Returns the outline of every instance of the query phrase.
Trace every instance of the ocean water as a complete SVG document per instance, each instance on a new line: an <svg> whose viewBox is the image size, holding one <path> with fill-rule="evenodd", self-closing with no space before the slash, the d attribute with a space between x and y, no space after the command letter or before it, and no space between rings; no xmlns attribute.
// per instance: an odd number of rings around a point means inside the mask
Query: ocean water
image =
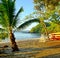
<svg viewBox="0 0 60 58"><path fill-rule="evenodd" d="M34 33L22 32L16 32L14 33L16 40L27 40L40 38L40 34L38 33ZM9 38L4 39L6 40L2 40L2 42L9 42L10 41Z"/></svg>
<svg viewBox="0 0 60 58"><path fill-rule="evenodd" d="M22 32L16 32L14 33L16 40L25 40L38 38L40 37L40 34L38 33L34 33Z"/></svg>

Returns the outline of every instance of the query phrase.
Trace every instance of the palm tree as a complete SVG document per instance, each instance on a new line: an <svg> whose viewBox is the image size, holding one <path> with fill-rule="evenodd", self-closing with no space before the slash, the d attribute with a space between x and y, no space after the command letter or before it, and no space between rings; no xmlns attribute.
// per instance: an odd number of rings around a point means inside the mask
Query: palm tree
<svg viewBox="0 0 60 58"><path fill-rule="evenodd" d="M19 14L23 11L23 10L22 6L17 13L16 15L15 12L15 1L17 0L1 0L0 3L0 25L2 25L2 28L6 30L8 32L11 43L12 49L12 51L19 51L19 49L16 43L15 38L13 31L15 29L25 28L23 27L30 24L29 23L35 22L39 22L39 20L35 19L29 20L25 22L19 26L17 28L17 23Z"/></svg>
<svg viewBox="0 0 60 58"><path fill-rule="evenodd" d="M15 41L15 38L13 33L13 29L16 27L17 21L18 18L17 18L19 14L23 11L23 10L22 6L17 13L15 16L15 1L17 0L1 0L0 5L1 3L0 12L0 23L5 30L7 30L8 34L9 34L10 40L12 44L12 47L13 51L18 51L19 50L17 45Z"/></svg>

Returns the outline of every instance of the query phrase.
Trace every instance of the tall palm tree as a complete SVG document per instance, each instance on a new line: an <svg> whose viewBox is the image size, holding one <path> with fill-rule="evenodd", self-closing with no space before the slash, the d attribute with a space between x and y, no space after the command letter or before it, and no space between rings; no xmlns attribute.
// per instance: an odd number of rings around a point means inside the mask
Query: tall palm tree
<svg viewBox="0 0 60 58"><path fill-rule="evenodd" d="M30 23L35 22L39 22L39 20L35 19L27 21L19 26L17 28L17 23L19 14L23 11L23 10L22 6L17 13L16 15L15 12L15 1L17 0L1 0L0 3L0 25L2 25L2 28L6 30L8 32L11 43L12 49L14 51L18 51L19 49L15 41L15 37L13 31L13 29L17 29L24 28L24 26L29 24Z"/></svg>
<svg viewBox="0 0 60 58"><path fill-rule="evenodd" d="M16 26L17 20L18 15L23 11L23 7L22 9L21 7L17 13L16 15L15 12L15 1L17 0L1 0L0 3L1 4L0 11L0 23L5 30L7 30L8 34L9 34L10 40L12 44L12 47L13 51L18 51L19 50L17 45L15 41L15 36L14 38L13 30Z"/></svg>

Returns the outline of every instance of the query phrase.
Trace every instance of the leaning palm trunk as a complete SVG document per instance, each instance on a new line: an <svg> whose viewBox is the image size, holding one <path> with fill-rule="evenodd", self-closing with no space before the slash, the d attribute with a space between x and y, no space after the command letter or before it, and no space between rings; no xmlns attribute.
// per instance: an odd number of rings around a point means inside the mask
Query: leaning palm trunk
<svg viewBox="0 0 60 58"><path fill-rule="evenodd" d="M11 29L10 32L10 37L11 45L13 50L11 51L19 51L17 44L16 44L14 35Z"/></svg>

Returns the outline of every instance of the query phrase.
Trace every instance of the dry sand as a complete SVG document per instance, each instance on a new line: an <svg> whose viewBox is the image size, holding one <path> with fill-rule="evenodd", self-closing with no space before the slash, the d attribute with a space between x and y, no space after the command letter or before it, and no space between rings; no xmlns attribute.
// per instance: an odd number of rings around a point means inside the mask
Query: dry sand
<svg viewBox="0 0 60 58"><path fill-rule="evenodd" d="M4 50L4 53L0 54L0 58L60 58L60 40L51 41L43 42L39 42L39 40L27 40L25 41L17 41L17 44L20 50L21 51L15 52L11 52L11 44L9 43L0 43L0 46L8 45L9 47Z"/></svg>

